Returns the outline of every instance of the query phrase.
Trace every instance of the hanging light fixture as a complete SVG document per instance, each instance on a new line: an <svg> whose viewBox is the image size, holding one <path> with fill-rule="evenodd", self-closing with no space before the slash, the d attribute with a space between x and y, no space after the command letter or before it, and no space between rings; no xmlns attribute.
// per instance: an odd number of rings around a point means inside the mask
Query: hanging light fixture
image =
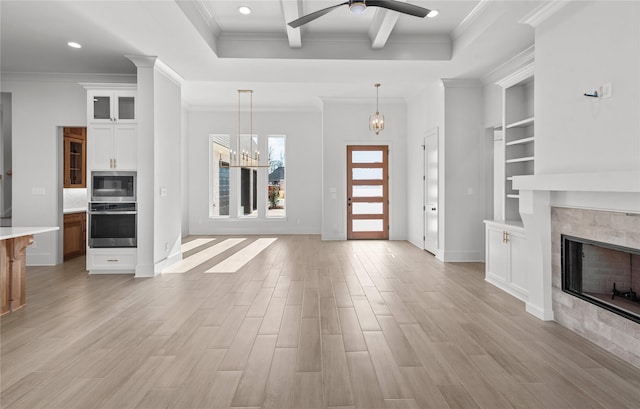
<svg viewBox="0 0 640 409"><path fill-rule="evenodd" d="M376 87L376 114L369 116L369 129L377 135L384 129L384 116L379 113L378 105L379 99L378 91L381 84L377 83L373 85Z"/></svg>
<svg viewBox="0 0 640 409"><path fill-rule="evenodd" d="M224 165L225 161L221 152L219 160L222 167L260 168L263 167L268 167L268 165L260 165L261 156L258 147L258 143L257 136L253 134L253 90L237 90L238 100L238 116L236 142L234 151L230 145L228 151L228 165Z"/></svg>

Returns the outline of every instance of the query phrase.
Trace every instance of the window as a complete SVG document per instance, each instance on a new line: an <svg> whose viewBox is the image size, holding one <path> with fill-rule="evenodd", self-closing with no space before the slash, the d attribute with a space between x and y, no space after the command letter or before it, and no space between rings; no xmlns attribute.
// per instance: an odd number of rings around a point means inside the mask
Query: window
<svg viewBox="0 0 640 409"><path fill-rule="evenodd" d="M285 218L285 136L280 135L261 138L256 135L242 135L239 141L229 135L213 134L209 136L210 165L209 178L209 218ZM267 158L259 154L267 150ZM249 157L251 152L255 153L253 157Z"/></svg>
<svg viewBox="0 0 640 409"><path fill-rule="evenodd" d="M230 135L210 135L211 154L210 195L210 217L219 217L224 216L228 217L230 213Z"/></svg>
<svg viewBox="0 0 640 409"><path fill-rule="evenodd" d="M285 179L285 136L268 136L268 163L269 167L268 188L268 204L267 217L285 217L286 186Z"/></svg>

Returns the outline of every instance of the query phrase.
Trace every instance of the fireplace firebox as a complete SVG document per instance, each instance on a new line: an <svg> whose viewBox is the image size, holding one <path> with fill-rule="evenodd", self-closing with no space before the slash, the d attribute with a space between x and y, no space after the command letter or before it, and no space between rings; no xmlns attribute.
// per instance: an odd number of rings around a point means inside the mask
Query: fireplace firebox
<svg viewBox="0 0 640 409"><path fill-rule="evenodd" d="M562 290L572 295L636 322L640 323L640 250L566 235L562 235Z"/></svg>

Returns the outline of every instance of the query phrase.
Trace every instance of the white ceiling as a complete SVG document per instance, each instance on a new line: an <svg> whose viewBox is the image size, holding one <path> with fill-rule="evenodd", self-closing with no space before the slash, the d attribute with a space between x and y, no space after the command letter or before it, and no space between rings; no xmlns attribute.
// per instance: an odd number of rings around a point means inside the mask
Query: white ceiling
<svg viewBox="0 0 640 409"><path fill-rule="evenodd" d="M321 98L372 98L375 94L373 83L381 82L380 99L406 97L420 88L441 78L476 78L484 75L533 43L533 29L517 21L538 5L537 1L459 0L437 1L415 0L410 3L441 11L437 18L419 18L371 7L362 15L350 15L345 5L298 29L287 28L286 22L310 12L342 2L330 0L198 0L191 1L151 0L107 1L103 0L45 1L1 0L0 5L1 28L0 63L3 74L14 72L115 74L134 75L135 67L124 55L155 55L184 78L183 97L192 106L233 106L238 88L253 88L255 106L319 108ZM254 10L250 16L239 15L237 7L246 4ZM84 46L79 50L68 48L67 41L77 41Z"/></svg>

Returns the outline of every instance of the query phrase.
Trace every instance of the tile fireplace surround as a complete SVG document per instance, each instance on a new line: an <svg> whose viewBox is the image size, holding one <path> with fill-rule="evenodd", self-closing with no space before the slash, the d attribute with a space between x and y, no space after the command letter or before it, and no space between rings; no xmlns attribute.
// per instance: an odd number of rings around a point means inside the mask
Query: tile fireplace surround
<svg viewBox="0 0 640 409"><path fill-rule="evenodd" d="M635 366L640 367L640 324L620 316L562 291L561 274L561 233L577 237L633 248L640 248L640 214L630 215L625 213L571 208L551 207L551 225L552 297L553 313L556 321Z"/></svg>

